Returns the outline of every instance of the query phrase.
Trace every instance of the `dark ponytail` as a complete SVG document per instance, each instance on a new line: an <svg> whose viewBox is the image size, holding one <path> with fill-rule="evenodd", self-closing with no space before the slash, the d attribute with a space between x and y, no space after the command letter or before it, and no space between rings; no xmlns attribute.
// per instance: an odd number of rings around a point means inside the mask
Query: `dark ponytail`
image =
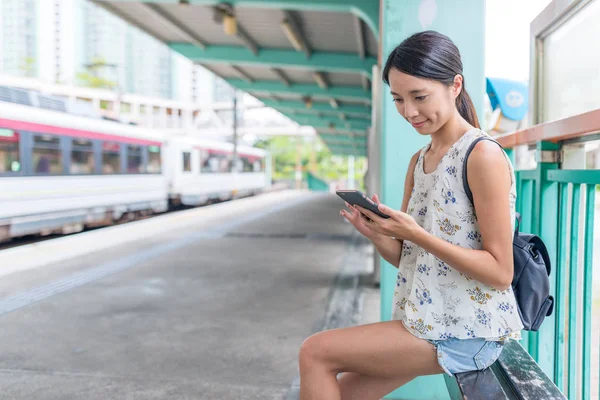
<svg viewBox="0 0 600 400"><path fill-rule="evenodd" d="M480 126L474 105L472 101L465 88L464 81L463 77L463 84L461 92L456 100L456 105L459 112L462 117L473 126L480 129Z"/></svg>
<svg viewBox="0 0 600 400"><path fill-rule="evenodd" d="M424 31L413 35L406 39L391 52L384 67L382 75L383 81L389 85L389 72L393 68L410 75L438 81L449 86L453 85L455 76L459 74L463 76L463 83L461 92L456 99L456 106L461 116L474 127L480 128L475 108L466 90L462 63L459 50L453 42L446 36L435 31Z"/></svg>

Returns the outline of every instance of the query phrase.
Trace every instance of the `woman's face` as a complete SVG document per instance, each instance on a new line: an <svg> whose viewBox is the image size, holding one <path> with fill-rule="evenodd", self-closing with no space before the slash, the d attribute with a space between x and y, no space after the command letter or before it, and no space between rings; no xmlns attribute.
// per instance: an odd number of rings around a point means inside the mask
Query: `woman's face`
<svg viewBox="0 0 600 400"><path fill-rule="evenodd" d="M456 111L455 102L462 86L462 76L458 75L453 86L449 86L437 81L412 76L393 68L389 72L390 89L398 112L422 135L429 135L439 130L452 116Z"/></svg>

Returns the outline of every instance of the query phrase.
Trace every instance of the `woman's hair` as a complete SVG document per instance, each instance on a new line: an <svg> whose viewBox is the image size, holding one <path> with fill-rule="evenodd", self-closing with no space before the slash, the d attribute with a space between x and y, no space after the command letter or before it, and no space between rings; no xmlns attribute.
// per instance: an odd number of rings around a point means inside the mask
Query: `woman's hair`
<svg viewBox="0 0 600 400"><path fill-rule="evenodd" d="M391 52L384 67L382 77L384 82L389 85L389 72L393 68L409 75L437 81L449 86L453 85L455 76L463 73L463 67L459 51L455 44L446 36L435 31L430 30L417 33L406 39ZM466 90L463 74L463 84L461 92L456 100L456 106L461 116L474 127L480 128L475 108Z"/></svg>

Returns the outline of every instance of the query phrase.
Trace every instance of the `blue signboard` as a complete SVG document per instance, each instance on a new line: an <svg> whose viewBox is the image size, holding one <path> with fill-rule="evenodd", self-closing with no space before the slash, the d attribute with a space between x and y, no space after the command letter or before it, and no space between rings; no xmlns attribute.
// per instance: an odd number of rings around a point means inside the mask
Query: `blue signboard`
<svg viewBox="0 0 600 400"><path fill-rule="evenodd" d="M492 109L500 108L503 116L511 120L520 121L525 117L528 107L528 88L526 84L516 81L499 78L486 78L486 90L491 103Z"/></svg>

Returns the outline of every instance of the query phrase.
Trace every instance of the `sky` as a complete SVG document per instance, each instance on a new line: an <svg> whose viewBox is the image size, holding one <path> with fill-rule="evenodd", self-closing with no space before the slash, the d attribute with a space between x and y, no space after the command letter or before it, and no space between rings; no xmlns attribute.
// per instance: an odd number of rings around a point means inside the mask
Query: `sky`
<svg viewBox="0 0 600 400"><path fill-rule="evenodd" d="M528 81L529 77L530 46L529 41L523 38L529 38L530 23L552 0L486 0L486 36L485 73L486 77L497 77L521 81Z"/></svg>

